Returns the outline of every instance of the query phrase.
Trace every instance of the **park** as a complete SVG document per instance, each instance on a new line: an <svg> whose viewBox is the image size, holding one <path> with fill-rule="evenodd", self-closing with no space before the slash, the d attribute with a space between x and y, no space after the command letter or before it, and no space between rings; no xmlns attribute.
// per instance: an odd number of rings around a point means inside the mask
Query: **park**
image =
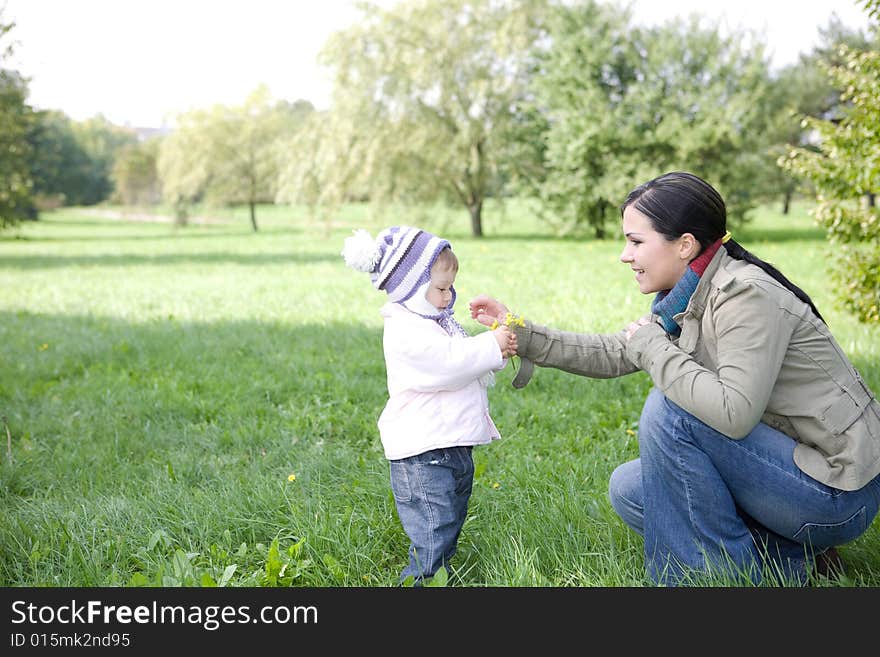
<svg viewBox="0 0 880 657"><path fill-rule="evenodd" d="M620 204L633 186L667 170L692 169L723 191L734 240L781 270L810 295L868 388L880 391L880 228L875 204L880 52L876 35L829 30L827 43L784 72L769 71L761 54L706 26L684 22L633 32L626 14L599 3L443 3L425 0L378 12L330 41L323 56L339 73L336 105L321 111L306 101L280 101L260 87L240 105L205 108L185 114L171 133L146 140L98 117L85 123L27 105L27 82L0 65L0 175L6 183L0 205L0 587L394 587L407 551L375 422L388 396L382 353L382 294L345 266L339 252L352 230L414 224L448 239L460 260L455 317L471 336L487 329L469 317L466 300L483 293L504 299L529 321L570 331L615 333L651 308L621 261ZM455 560L434 585L462 587L647 587L642 540L621 521L608 501L608 479L616 466L639 455L639 416L652 382L646 371L601 381L542 368L523 391L510 385L520 364L514 356L487 393L502 439L474 450L474 489ZM875 523L840 551L848 567L838 578L812 577L813 587L880 586L880 527ZM716 588L742 585L722 575L697 583ZM0 39L15 28L0 15ZM767 586L800 586L798 582L768 579Z"/></svg>

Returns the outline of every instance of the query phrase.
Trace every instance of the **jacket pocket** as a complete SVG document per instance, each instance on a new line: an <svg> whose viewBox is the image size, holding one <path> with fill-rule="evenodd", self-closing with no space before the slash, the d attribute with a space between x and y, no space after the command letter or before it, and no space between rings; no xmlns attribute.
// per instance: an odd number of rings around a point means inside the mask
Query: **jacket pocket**
<svg viewBox="0 0 880 657"><path fill-rule="evenodd" d="M835 436L842 434L861 416L872 400L866 396L858 400L847 394L842 394L819 415L819 419L826 428Z"/></svg>

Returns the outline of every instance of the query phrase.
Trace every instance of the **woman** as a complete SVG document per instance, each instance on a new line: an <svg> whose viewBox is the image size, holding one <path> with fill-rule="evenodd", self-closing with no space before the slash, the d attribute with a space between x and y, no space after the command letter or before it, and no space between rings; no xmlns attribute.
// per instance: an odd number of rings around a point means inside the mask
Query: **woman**
<svg viewBox="0 0 880 657"><path fill-rule="evenodd" d="M722 572L760 582L768 565L776 574L804 582L816 556L863 534L877 514L880 497L880 405L842 351L810 298L777 270L729 238L724 200L710 184L687 172L669 172L634 189L621 206L625 246L619 260L631 267L642 294L656 294L650 313L613 336L564 332L525 321L512 322L505 304L484 295L470 301L471 316L486 325L506 321L514 327L522 363L513 385L523 388L536 365L601 379L645 370L655 385L644 404L639 425L639 459L618 466L610 478L609 493L612 506L625 522L643 536L648 577L660 584L683 584L694 575Z"/></svg>

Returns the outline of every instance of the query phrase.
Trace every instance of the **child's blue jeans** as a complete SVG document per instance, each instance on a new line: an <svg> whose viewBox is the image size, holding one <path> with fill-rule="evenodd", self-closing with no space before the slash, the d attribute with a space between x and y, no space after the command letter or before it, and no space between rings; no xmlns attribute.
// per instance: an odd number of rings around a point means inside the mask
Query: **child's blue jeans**
<svg viewBox="0 0 880 657"><path fill-rule="evenodd" d="M768 565L785 580L805 581L807 569L816 554L861 536L872 522L880 505L880 475L857 491L844 491L825 485L802 472L793 461L794 439L762 423L743 439L733 440L717 432L653 389L645 402L639 425L639 459L618 466L610 477L609 490L611 505L628 525L644 536L647 574L656 584L683 584L687 573L723 572L747 575L753 584L762 581L762 568Z"/></svg>
<svg viewBox="0 0 880 657"><path fill-rule="evenodd" d="M447 564L456 551L457 543L466 516L473 483L474 471L472 446L434 449L411 457L390 461L391 485L400 521L411 542L409 550L409 563L400 576L401 581L412 575L418 585L424 578L433 576L441 565Z"/></svg>

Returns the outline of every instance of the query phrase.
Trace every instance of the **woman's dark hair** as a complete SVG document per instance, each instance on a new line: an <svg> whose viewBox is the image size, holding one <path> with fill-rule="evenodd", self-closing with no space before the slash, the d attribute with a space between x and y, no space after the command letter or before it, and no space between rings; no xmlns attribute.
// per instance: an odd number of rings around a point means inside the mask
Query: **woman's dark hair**
<svg viewBox="0 0 880 657"><path fill-rule="evenodd" d="M631 191L620 208L621 215L630 204L650 219L653 229L672 242L686 232L693 234L700 244L702 250L724 236L726 232L726 208L723 198L710 184L693 174L681 171L669 172L640 185ZM757 257L745 249L732 238L723 245L732 258L745 261L759 267L792 292L797 298L806 303L820 320L825 321L808 295L773 266Z"/></svg>

